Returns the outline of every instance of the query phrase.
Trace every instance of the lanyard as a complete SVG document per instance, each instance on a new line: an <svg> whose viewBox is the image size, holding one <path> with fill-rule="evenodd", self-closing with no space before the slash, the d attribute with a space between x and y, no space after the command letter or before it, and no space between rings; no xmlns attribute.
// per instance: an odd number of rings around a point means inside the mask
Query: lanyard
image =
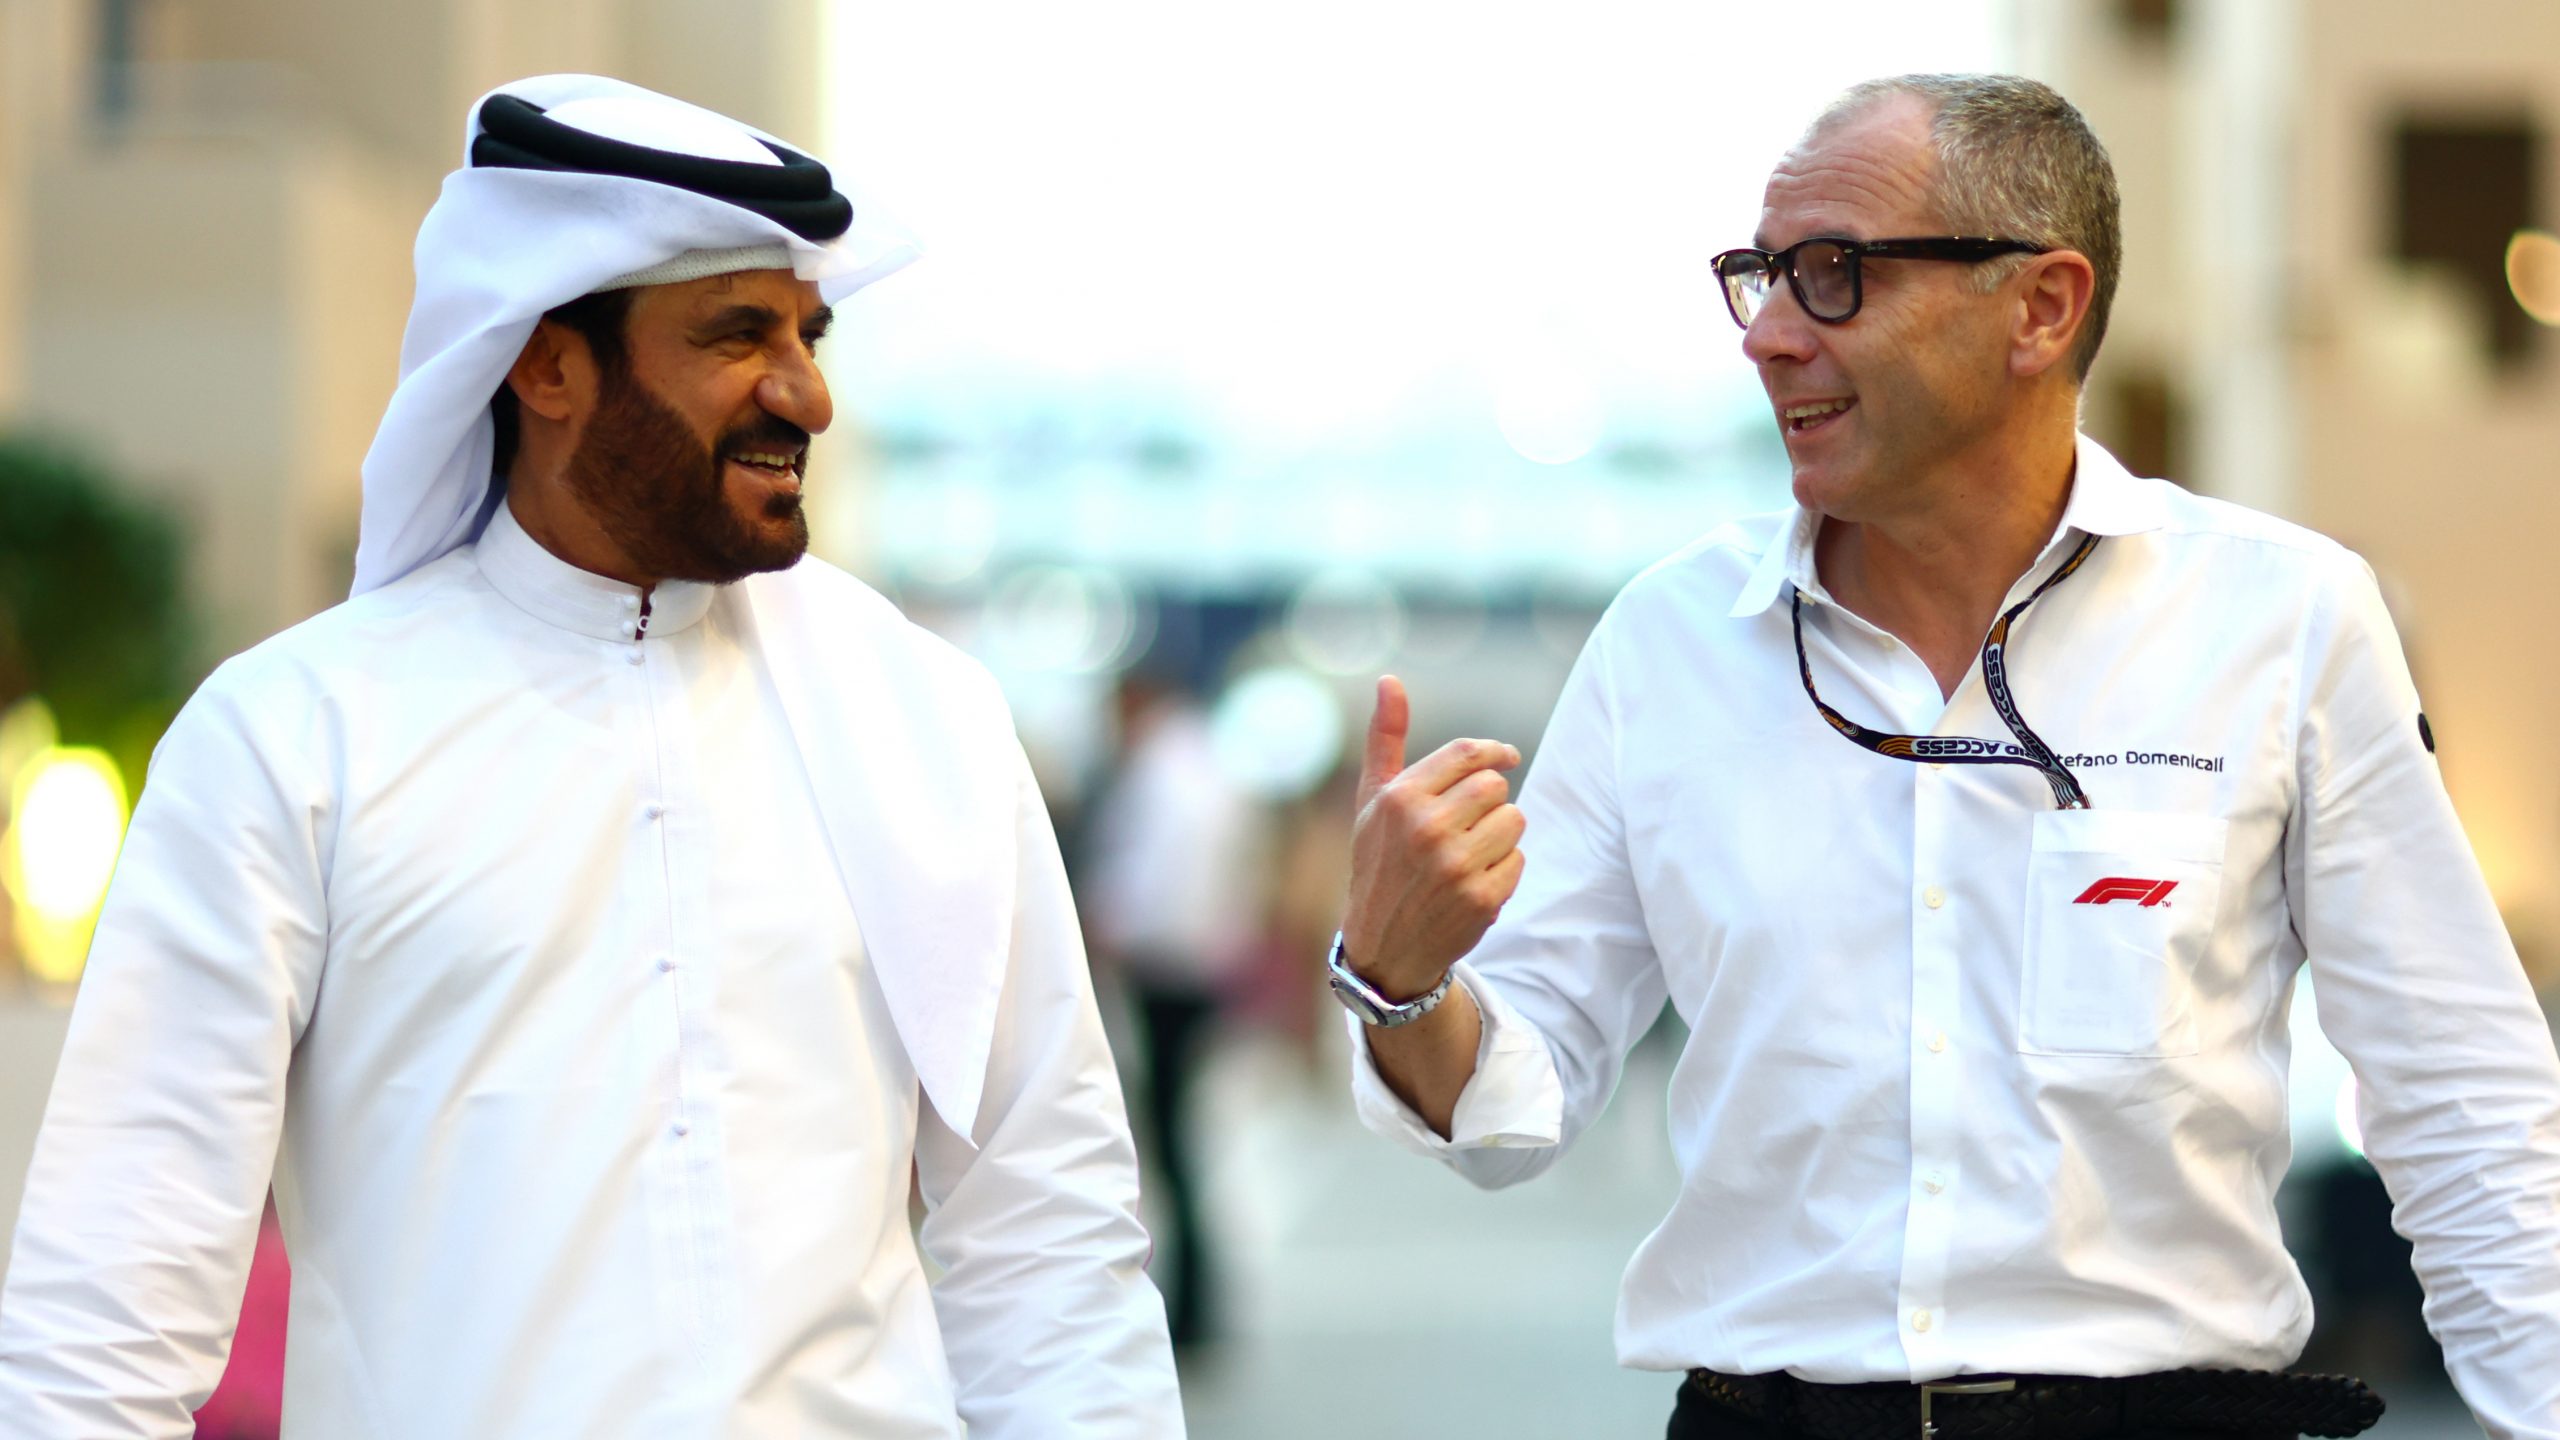
<svg viewBox="0 0 2560 1440"><path fill-rule="evenodd" d="M2051 788L2059 809L2091 809L2086 793L2048 745L2025 724L2009 685L2004 656L2012 624L2041 596L2074 573L2093 551L2100 537L2090 533L2054 572L1993 624L1980 653L1986 690L1995 711L2016 743L2007 745L1971 737L1919 736L1875 731L1851 721L1824 702L1816 692L1802 633L1800 591L1790 598L1795 645L1804 689L1822 718L1847 739L1874 753L1913 762L1964 764L2015 764L2037 769Z"/></svg>

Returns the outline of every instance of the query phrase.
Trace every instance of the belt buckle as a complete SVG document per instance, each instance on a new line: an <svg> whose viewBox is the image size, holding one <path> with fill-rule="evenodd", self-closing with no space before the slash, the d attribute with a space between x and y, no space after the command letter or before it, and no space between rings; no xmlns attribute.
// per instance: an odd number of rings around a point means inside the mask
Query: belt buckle
<svg viewBox="0 0 2560 1440"><path fill-rule="evenodd" d="M1935 1395L1978 1395L2011 1392L2018 1387L2015 1379L1969 1382L1925 1382L1920 1385L1921 1440L1937 1440L1938 1431L1932 1418L1932 1400Z"/></svg>

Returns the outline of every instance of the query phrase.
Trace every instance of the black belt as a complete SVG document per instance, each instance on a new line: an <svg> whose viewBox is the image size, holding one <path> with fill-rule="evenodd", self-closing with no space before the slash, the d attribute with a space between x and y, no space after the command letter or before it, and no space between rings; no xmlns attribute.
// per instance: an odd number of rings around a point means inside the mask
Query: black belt
<svg viewBox="0 0 2560 1440"><path fill-rule="evenodd" d="M1782 1373L1743 1377L1693 1369L1686 1382L1710 1402L1750 1420L1816 1440L2087 1440L2134 1431L2205 1431L2350 1437L2374 1425L2384 1409L2381 1397L2355 1378L2233 1370L2185 1370L2130 1377L1967 1376L1929 1383L1817 1384Z"/></svg>

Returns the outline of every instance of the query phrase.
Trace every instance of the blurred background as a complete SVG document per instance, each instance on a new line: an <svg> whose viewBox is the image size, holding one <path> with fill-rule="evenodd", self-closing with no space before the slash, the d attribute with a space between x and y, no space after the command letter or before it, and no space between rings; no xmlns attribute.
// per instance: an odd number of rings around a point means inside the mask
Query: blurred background
<svg viewBox="0 0 2560 1440"><path fill-rule="evenodd" d="M2551 994L2560 910L2560 753L2538 729L2560 694L2541 626L2560 594L2544 543L2560 512L2560 7L2549 0L1843 0L1785 8L1590 0L1574 7L1324 0L1262 8L1119 0L1068 6L705 0L0 0L0 987L0 1245L4 1243L96 904L153 739L211 664L343 596L355 543L359 462L393 384L416 226L460 152L463 107L497 82L545 70L601 70L699 102L811 146L923 238L927 259L848 305L829 347L839 424L822 444L812 506L819 546L992 665L1010 694L1067 842L1147 1158L1160 1279L1171 1294L1199 1437L1659 1434L1674 1383L1614 1369L1609 1331L1618 1273L1674 1187L1659 1099L1676 1034L1652 1036L1605 1123L1538 1185L1488 1197L1357 1129L1318 963L1342 890L1350 752L1381 668L1412 684L1418 749L1463 732L1533 743L1581 638L1629 575L1725 517L1786 502L1784 453L1703 262L1750 237L1766 169L1832 93L1857 78L1918 69L2015 69L2057 84L2113 150L2126 201L2127 268L2086 423L2135 469L2309 523L2365 553L2393 598L2462 815L2538 985ZM2308 1017L2297 1008L2296 1158L2285 1217L2322 1309L2308 1368L2362 1371L2393 1398L2382 1436L2475 1435L2416 1319L2417 1290L2355 1136L2346 1070ZM270 1435L286 1257L267 1255L209 1436Z"/></svg>

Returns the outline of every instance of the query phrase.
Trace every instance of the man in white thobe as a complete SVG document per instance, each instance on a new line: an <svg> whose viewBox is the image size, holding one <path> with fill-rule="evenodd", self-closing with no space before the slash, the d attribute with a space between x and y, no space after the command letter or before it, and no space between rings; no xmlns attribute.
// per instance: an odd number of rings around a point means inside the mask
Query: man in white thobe
<svg viewBox="0 0 2560 1440"><path fill-rule="evenodd" d="M1132 1147L1045 812L990 677L805 550L799 479L832 409L811 353L840 299L913 253L810 158L724 118L614 82L565 75L517 83L473 106L467 156L424 226L402 384L370 456L355 598L221 666L171 728L156 757L97 936L35 1157L0 1312L0 1434L16 1437L184 1436L221 1370L270 1173L294 1269L285 1431L296 1437L1177 1436L1182 1431L1161 1301L1146 1277Z"/></svg>

